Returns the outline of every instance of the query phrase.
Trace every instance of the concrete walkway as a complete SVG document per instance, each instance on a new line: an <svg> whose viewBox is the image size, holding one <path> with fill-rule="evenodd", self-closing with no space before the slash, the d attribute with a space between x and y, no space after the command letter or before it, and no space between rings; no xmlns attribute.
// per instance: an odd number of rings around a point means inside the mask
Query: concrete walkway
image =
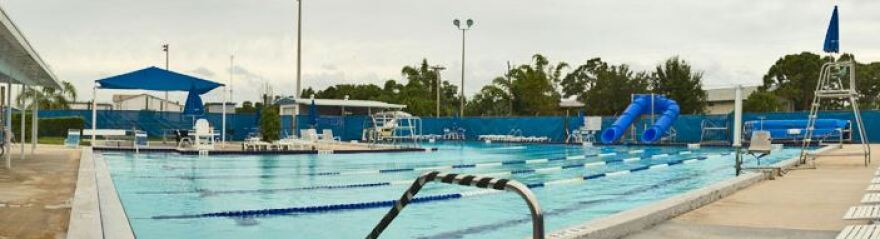
<svg viewBox="0 0 880 239"><path fill-rule="evenodd" d="M873 145L871 150L875 153L870 166L864 167L862 156L838 156L820 157L817 161L817 169L793 170L781 178L760 183L717 201L709 205L687 213L652 228L626 238L636 239L659 238L814 238L833 238L847 224L867 224L867 222L849 221L840 220L850 206L858 205L875 171L880 165L880 145ZM830 151L829 153L854 152L857 146L848 146L843 149Z"/></svg>
<svg viewBox="0 0 880 239"><path fill-rule="evenodd" d="M0 167L0 238L39 238L64 238L67 231L71 205L70 199L73 195L76 186L80 154L78 149L68 149L53 145L39 145L33 157L29 155L31 145L26 145L27 160L19 160L19 145L14 145L11 150L13 154L12 169L10 170Z"/></svg>

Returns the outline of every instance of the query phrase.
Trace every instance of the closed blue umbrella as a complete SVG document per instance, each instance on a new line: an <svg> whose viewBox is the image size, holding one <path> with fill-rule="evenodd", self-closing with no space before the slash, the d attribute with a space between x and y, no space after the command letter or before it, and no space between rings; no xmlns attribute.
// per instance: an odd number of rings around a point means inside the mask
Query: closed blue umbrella
<svg viewBox="0 0 880 239"><path fill-rule="evenodd" d="M832 15L826 34L824 43L823 47L823 51L827 53L839 53L839 26L838 9L835 5Z"/></svg>
<svg viewBox="0 0 880 239"><path fill-rule="evenodd" d="M202 101L197 91L190 91L188 95L183 113L185 115L200 115L204 114L204 106Z"/></svg>
<svg viewBox="0 0 880 239"><path fill-rule="evenodd" d="M314 100L313 98L309 109L309 115L308 122L311 126L313 128L317 128L318 122L318 113L316 104Z"/></svg>

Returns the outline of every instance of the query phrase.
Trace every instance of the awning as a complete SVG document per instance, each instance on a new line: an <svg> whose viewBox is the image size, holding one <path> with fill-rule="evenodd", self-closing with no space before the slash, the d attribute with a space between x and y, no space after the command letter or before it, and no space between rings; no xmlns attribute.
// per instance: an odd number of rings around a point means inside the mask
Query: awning
<svg viewBox="0 0 880 239"><path fill-rule="evenodd" d="M162 69L157 67L149 67L143 69L99 80L96 81L101 89L124 89L141 90L164 91L182 91L187 92L194 91L200 95L208 92L216 88L224 85L216 82L210 81L179 73Z"/></svg>
<svg viewBox="0 0 880 239"><path fill-rule="evenodd" d="M9 79L15 84L31 85L56 88L61 87L56 77L32 47L25 37L2 9L0 9L0 82L4 82Z"/></svg>

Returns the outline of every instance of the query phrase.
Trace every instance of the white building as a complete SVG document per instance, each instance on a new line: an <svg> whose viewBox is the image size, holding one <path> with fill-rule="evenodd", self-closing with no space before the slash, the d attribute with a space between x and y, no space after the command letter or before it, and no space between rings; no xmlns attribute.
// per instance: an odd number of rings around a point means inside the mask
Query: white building
<svg viewBox="0 0 880 239"><path fill-rule="evenodd" d="M72 102L74 103L69 103L69 105L70 109L75 110L91 110L92 104L91 102ZM98 103L96 104L97 110L113 110L113 104L107 103Z"/></svg>
<svg viewBox="0 0 880 239"><path fill-rule="evenodd" d="M177 112L182 112L183 106L177 102L167 101L161 98L147 94L137 94L133 95L125 94L117 94L113 96L113 109L118 110L145 110L154 111Z"/></svg>
<svg viewBox="0 0 880 239"><path fill-rule="evenodd" d="M221 102L210 102L205 104L205 109L206 113L218 113L218 114L223 112L223 103ZM227 114L231 114L236 112L236 103L231 102L227 102L226 105L226 112Z"/></svg>
<svg viewBox="0 0 880 239"><path fill-rule="evenodd" d="M728 114L734 110L735 96L735 87L728 87L726 88L721 88L704 90L706 91L708 104L706 110L706 114ZM757 91L758 86L742 86L743 99L747 99L751 94Z"/></svg>

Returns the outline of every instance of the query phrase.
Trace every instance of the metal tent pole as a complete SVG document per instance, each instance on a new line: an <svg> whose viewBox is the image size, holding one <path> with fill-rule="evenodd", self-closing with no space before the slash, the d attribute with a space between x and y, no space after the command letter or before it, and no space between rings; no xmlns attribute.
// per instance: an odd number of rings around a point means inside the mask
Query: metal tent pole
<svg viewBox="0 0 880 239"><path fill-rule="evenodd" d="M92 147L94 147L96 143L96 131L97 115L96 102L96 98L97 82L95 82L93 86L92 99L92 126L91 139L90 143Z"/></svg>

